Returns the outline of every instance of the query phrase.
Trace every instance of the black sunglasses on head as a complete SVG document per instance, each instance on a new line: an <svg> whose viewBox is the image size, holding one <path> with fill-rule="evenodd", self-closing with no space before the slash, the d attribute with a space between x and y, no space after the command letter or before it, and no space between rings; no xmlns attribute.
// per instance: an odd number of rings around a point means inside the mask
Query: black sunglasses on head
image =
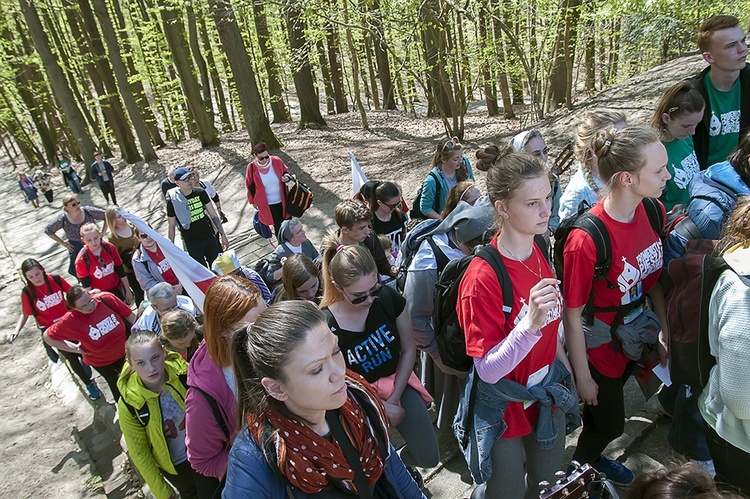
<svg viewBox="0 0 750 499"><path fill-rule="evenodd" d="M368 298L372 297L373 298L377 298L382 290L383 286L381 284L377 284L375 288L368 292L364 295L352 299L347 296L347 297L352 305L356 305L365 302Z"/></svg>

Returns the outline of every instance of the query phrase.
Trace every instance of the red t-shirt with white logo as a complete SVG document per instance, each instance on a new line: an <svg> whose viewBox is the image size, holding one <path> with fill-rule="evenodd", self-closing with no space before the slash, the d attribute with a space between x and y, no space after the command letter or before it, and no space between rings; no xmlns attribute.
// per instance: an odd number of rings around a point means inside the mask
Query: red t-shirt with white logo
<svg viewBox="0 0 750 499"><path fill-rule="evenodd" d="M119 287L121 283L121 279L117 274L116 267L122 265L122 260L114 245L105 241L101 241L102 248L99 256L94 255L86 246L79 252L75 264L76 272L83 285L92 289L98 289L104 291L110 291ZM84 254L88 254L88 266L84 258Z"/></svg>
<svg viewBox="0 0 750 499"><path fill-rule="evenodd" d="M480 258L474 258L465 272L459 288L457 307L458 320L465 334L467 355L477 358L484 357L493 347L505 340L511 331L528 312L528 300L531 288L539 282L538 271L545 278L552 278L554 274L539 248L535 245L530 258L522 263L515 260L502 257L513 286L514 300L508 320L503 312L503 293L495 272L489 263ZM562 304L559 300L557 306L548 312L546 324L541 328L542 336L526 356L505 378L527 386L531 375L549 368L555 359ZM509 439L527 435L533 431L538 418L539 404L535 403L524 409L524 402L509 402L502 420L508 425L501 438ZM490 243L497 249L497 235Z"/></svg>
<svg viewBox="0 0 750 499"><path fill-rule="evenodd" d="M22 292L21 297L23 315L32 316L36 309L36 321L39 327L46 328L65 315L68 311L65 304L65 293L72 287L61 275L59 278L62 286L59 286L53 277L49 273L46 276L49 285L35 286L31 285L27 286L33 289L32 295L33 301L30 300L26 292Z"/></svg>
<svg viewBox="0 0 750 499"><path fill-rule="evenodd" d="M594 306L599 307L614 307L631 303L650 291L659 277L663 264L662 243L658 235L652 228L643 204L638 205L633 220L627 223L614 220L604 210L603 203L599 202L589 211L603 221L609 232L612 245L612 263L606 279L615 285L610 288L605 280L593 281L596 251L593 239L581 229L575 229L568 235L564 250L564 276L563 295L566 307L575 308L586 306L593 285L594 291ZM588 350L589 361L597 371L610 378L616 378L622 375L630 359L622 353L615 353L610 342ZM606 323L611 324L617 312L596 312L595 316ZM637 311L625 320L629 322L637 317ZM659 208L664 212L662 204Z"/></svg>
<svg viewBox="0 0 750 499"><path fill-rule="evenodd" d="M155 251L153 252L145 248L143 248L151 259L158 267L164 281L174 286L180 283L179 282L168 261L165 257L161 249L157 246Z"/></svg>
<svg viewBox="0 0 750 499"><path fill-rule="evenodd" d="M125 354L126 329L124 319L130 316L132 312L129 306L107 291L90 297L98 303L92 313L85 314L77 310L71 310L57 322L48 328L47 333L50 338L61 341L79 342L86 353L82 356L85 363L90 366L99 367L109 365L122 358Z"/></svg>

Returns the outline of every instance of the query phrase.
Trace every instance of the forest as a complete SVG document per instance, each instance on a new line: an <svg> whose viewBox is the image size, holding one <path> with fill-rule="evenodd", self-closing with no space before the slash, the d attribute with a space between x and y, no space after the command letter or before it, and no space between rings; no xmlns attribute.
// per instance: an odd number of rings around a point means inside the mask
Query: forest
<svg viewBox="0 0 750 499"><path fill-rule="evenodd" d="M695 48L695 32L703 19L720 12L745 17L750 10L749 0L359 0L0 0L0 144L15 166L20 157L29 165L50 165L58 148L79 161L92 162L95 149L110 157L121 157L127 164L157 160L160 147L195 137L204 147L219 144L222 134L245 129L252 144L263 140L271 149L282 146L270 124L294 121L299 129L326 126L326 115L357 112L363 128L368 129L368 111L381 109L440 119L448 135L464 138L464 117L471 102L482 101L489 116L511 119L521 110L529 121L537 121L560 107L575 108L577 95L589 95Z"/></svg>

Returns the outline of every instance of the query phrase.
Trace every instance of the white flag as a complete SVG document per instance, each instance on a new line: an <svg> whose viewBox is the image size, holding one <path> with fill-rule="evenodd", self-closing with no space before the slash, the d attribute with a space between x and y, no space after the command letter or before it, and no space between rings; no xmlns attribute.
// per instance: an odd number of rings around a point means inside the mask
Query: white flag
<svg viewBox="0 0 750 499"><path fill-rule="evenodd" d="M361 168L355 157L351 151L348 152L351 160L352 186L352 198L359 192L361 188L368 180Z"/></svg>

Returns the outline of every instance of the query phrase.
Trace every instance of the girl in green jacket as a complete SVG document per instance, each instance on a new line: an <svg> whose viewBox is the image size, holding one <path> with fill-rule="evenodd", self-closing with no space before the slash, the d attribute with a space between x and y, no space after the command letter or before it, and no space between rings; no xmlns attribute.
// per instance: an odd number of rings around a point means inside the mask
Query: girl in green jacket
<svg viewBox="0 0 750 499"><path fill-rule="evenodd" d="M132 460L157 499L163 499L177 497L176 488L182 498L198 498L192 467L188 462L185 441L185 403L186 389L184 381L188 366L178 353L165 351L156 334L149 331L139 331L132 334L126 343L126 362L118 381L121 397L118 403L119 423Z"/></svg>

